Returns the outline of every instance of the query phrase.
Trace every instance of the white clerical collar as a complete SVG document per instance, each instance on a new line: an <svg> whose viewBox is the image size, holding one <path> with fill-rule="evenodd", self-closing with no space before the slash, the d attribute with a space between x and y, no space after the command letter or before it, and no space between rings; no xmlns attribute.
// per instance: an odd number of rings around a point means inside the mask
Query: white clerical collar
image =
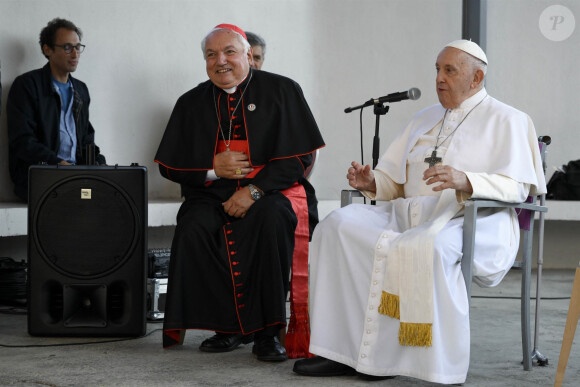
<svg viewBox="0 0 580 387"><path fill-rule="evenodd" d="M485 88L485 87L478 92L472 96L463 101L457 108L451 109L451 111L458 109L465 110L469 110L476 106L478 104L487 96L487 92Z"/></svg>
<svg viewBox="0 0 580 387"><path fill-rule="evenodd" d="M228 94L231 94L235 92L236 91L238 86L244 82L250 73L249 71L248 73L244 79L237 85L230 88L225 89L221 88Z"/></svg>

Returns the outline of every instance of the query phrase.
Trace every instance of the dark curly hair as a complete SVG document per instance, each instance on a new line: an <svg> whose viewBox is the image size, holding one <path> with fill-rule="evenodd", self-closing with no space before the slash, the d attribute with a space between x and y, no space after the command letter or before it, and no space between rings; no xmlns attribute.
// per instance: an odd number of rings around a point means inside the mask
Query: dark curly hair
<svg viewBox="0 0 580 387"><path fill-rule="evenodd" d="M55 39L57 30L61 28L76 32L80 41L82 38L82 31L72 22L65 19L55 18L48 23L46 27L44 27L40 33L39 40L41 51L44 55L43 46L46 45L51 48L54 48ZM45 56L48 59L46 55Z"/></svg>

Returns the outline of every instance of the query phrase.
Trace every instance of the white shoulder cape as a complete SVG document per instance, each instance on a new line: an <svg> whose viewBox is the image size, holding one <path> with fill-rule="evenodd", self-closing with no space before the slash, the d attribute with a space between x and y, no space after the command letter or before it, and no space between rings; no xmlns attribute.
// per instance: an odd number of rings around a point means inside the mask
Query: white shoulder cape
<svg viewBox="0 0 580 387"><path fill-rule="evenodd" d="M521 183L531 184L531 194L541 194L547 192L536 132L531 118L526 114L489 96L479 105L461 125L452 138L442 163L463 171L476 173L501 174ZM410 151L418 141L419 137L434 127L443 117L445 110L441 104L436 104L421 111L414 116L400 135L395 139L377 165L376 169L385 173L397 183L402 184L406 183L406 160Z"/></svg>

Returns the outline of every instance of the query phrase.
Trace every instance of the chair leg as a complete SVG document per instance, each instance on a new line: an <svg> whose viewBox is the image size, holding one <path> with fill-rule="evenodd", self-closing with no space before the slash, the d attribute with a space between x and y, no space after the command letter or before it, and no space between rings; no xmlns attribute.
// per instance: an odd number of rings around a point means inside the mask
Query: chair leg
<svg viewBox="0 0 580 387"><path fill-rule="evenodd" d="M522 272L521 305L521 325L522 343L523 365L524 370L532 370L532 352L530 334L530 294L531 272L531 241L529 240L532 236L533 229L531 226L529 230L524 231L524 238L523 242L524 250L522 256Z"/></svg>
<svg viewBox="0 0 580 387"><path fill-rule="evenodd" d="M562 385L564 378L565 371L570 353L572 344L574 337L580 314L580 268L576 268L575 276L570 303L561 349L558 364L554 387L559 387Z"/></svg>

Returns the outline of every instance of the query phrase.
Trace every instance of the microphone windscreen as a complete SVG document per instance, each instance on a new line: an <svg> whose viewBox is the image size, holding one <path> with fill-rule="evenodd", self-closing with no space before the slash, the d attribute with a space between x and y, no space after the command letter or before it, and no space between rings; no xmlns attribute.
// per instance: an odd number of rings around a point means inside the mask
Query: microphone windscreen
<svg viewBox="0 0 580 387"><path fill-rule="evenodd" d="M414 100L420 99L421 93L420 89L416 88L412 88L408 90L408 93L409 99Z"/></svg>

